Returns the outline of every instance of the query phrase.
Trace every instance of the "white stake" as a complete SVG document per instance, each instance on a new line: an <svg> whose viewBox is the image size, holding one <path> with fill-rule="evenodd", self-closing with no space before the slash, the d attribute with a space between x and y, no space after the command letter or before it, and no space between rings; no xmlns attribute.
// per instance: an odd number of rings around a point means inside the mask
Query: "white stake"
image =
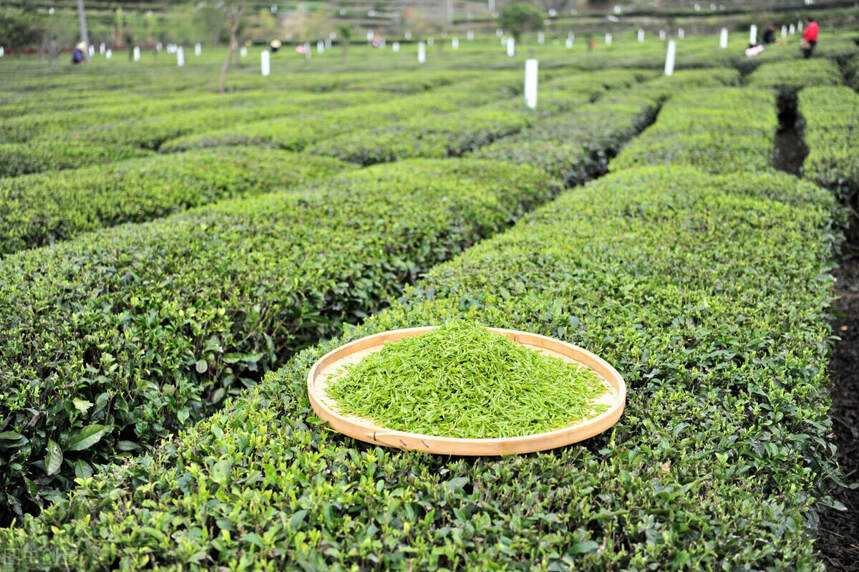
<svg viewBox="0 0 859 572"><path fill-rule="evenodd" d="M451 41L451 46L453 50L457 50L459 46L459 40L457 37L453 37Z"/></svg>
<svg viewBox="0 0 859 572"><path fill-rule="evenodd" d="M669 76L673 75L674 69L676 47L676 43L674 40L670 40L668 43L665 65L665 75Z"/></svg>
<svg viewBox="0 0 859 572"><path fill-rule="evenodd" d="M136 45L133 49L133 60L135 61L139 61L140 59L140 48Z"/></svg>
<svg viewBox="0 0 859 572"><path fill-rule="evenodd" d="M270 76L270 52L267 50L263 50L261 53L261 74L264 76Z"/></svg>
<svg viewBox="0 0 859 572"><path fill-rule="evenodd" d="M788 33L787 31L787 27L783 25L781 29L781 35L783 39L787 37Z"/></svg>
<svg viewBox="0 0 859 572"><path fill-rule="evenodd" d="M0 57L4 57L5 53L5 48L2 46L0 46Z"/></svg>
<svg viewBox="0 0 859 572"><path fill-rule="evenodd" d="M418 45L418 55L417 53L418 62L422 64L426 62L426 46L424 42L419 42Z"/></svg>
<svg viewBox="0 0 859 572"><path fill-rule="evenodd" d="M112 51L111 49L107 49L105 53L105 58L107 59L111 59L112 55Z"/></svg>
<svg viewBox="0 0 859 572"><path fill-rule="evenodd" d="M679 28L678 31L678 38L680 39L684 39L685 37L685 31L683 28Z"/></svg>
<svg viewBox="0 0 859 572"><path fill-rule="evenodd" d="M474 39L474 34L473 30L468 30L467 33L467 40L469 41L473 41Z"/></svg>
<svg viewBox="0 0 859 572"><path fill-rule="evenodd" d="M323 41L317 41L317 52L321 54L322 53L324 53L325 49L325 45Z"/></svg>
<svg viewBox="0 0 859 572"><path fill-rule="evenodd" d="M104 43L100 43L99 47L99 51L100 55L104 55L106 50L106 47Z"/></svg>
<svg viewBox="0 0 859 572"><path fill-rule="evenodd" d="M794 35L796 31L796 28L794 24L791 24L789 27L789 33L790 35Z"/></svg>
<svg viewBox="0 0 859 572"><path fill-rule="evenodd" d="M571 32L568 36L566 40L565 45L568 49L572 48L574 43L575 35Z"/></svg>
<svg viewBox="0 0 859 572"><path fill-rule="evenodd" d="M757 44L757 26L755 25L751 25L750 28L749 42L752 46Z"/></svg>
<svg viewBox="0 0 859 572"><path fill-rule="evenodd" d="M606 33L605 36L605 43L607 46L611 46L613 38L611 33Z"/></svg>
<svg viewBox="0 0 859 572"><path fill-rule="evenodd" d="M542 32L538 32L538 44L544 44L545 38L544 33Z"/></svg>
<svg viewBox="0 0 859 572"><path fill-rule="evenodd" d="M400 46L399 42L396 42L396 41L392 43L392 49L395 53L400 51Z"/></svg>
<svg viewBox="0 0 859 572"><path fill-rule="evenodd" d="M201 44L200 43L196 43L195 46L195 56L200 56L202 52Z"/></svg>
<svg viewBox="0 0 859 572"><path fill-rule="evenodd" d="M722 28L720 34L720 48L725 49L728 47L728 32L727 28Z"/></svg>
<svg viewBox="0 0 859 572"><path fill-rule="evenodd" d="M511 57L515 55L515 42L514 38L511 37L507 39L507 55Z"/></svg>
<svg viewBox="0 0 859 572"><path fill-rule="evenodd" d="M525 61L525 76L524 93L527 106L532 109L536 108L537 103L538 85L538 61L532 58Z"/></svg>
<svg viewBox="0 0 859 572"><path fill-rule="evenodd" d="M240 56L243 57L247 57L247 47L243 46L240 49Z"/></svg>
<svg viewBox="0 0 859 572"><path fill-rule="evenodd" d="M645 38L645 32L643 29L639 29L637 35L637 39L639 43L643 43Z"/></svg>
<svg viewBox="0 0 859 572"><path fill-rule="evenodd" d="M179 67L183 67L184 65L184 54L183 47L179 46L177 50L177 66Z"/></svg>
<svg viewBox="0 0 859 572"><path fill-rule="evenodd" d="M666 38L666 34L665 30L660 30L659 33L659 37L660 41L664 41Z"/></svg>

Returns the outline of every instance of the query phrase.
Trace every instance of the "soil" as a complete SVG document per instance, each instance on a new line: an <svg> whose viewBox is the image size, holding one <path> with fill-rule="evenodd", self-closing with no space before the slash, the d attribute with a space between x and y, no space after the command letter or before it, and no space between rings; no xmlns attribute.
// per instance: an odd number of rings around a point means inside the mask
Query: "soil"
<svg viewBox="0 0 859 572"><path fill-rule="evenodd" d="M775 168L796 176L801 176L801 167L808 153L808 149L803 140L800 122L798 121L797 98L795 94L781 94L778 99L779 115L779 127L775 139L775 147L772 161Z"/></svg>
<svg viewBox="0 0 859 572"><path fill-rule="evenodd" d="M835 345L830 365L832 408L831 412L834 436L838 449L838 459L846 483L859 483L859 367L859 260L859 219L854 217L842 250L839 268L835 271L836 280L835 291L838 298L834 305L833 332L841 338ZM859 487L851 489L830 481L828 485L831 496L846 507L846 512L823 506L819 511L820 525L816 546L828 568L832 570L859 571Z"/></svg>

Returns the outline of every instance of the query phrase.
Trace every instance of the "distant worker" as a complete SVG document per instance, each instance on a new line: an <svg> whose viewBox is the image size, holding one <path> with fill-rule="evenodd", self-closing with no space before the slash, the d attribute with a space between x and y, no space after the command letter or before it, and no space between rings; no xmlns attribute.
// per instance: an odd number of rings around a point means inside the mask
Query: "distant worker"
<svg viewBox="0 0 859 572"><path fill-rule="evenodd" d="M72 54L72 63L76 65L86 63L86 53L87 47L84 42L79 42L75 47Z"/></svg>
<svg viewBox="0 0 859 572"><path fill-rule="evenodd" d="M272 53L276 53L280 48L282 44L280 40L275 39L270 42L270 48Z"/></svg>
<svg viewBox="0 0 859 572"><path fill-rule="evenodd" d="M810 58L817 44L818 40L819 27L816 21L810 16L805 18L806 26L803 35L803 39L801 43L801 47L804 58Z"/></svg>
<svg viewBox="0 0 859 572"><path fill-rule="evenodd" d="M776 37L777 26L773 23L768 26L764 32L762 38L762 45L766 46L777 42Z"/></svg>

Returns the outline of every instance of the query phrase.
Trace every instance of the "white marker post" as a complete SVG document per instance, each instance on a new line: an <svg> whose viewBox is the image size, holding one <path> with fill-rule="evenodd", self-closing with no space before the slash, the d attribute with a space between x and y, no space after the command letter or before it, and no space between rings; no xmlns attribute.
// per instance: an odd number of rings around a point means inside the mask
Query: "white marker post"
<svg viewBox="0 0 859 572"><path fill-rule="evenodd" d="M527 107L532 109L536 108L537 103L538 85L538 61L532 58L525 61L525 73L524 94Z"/></svg>
<svg viewBox="0 0 859 572"><path fill-rule="evenodd" d="M473 30L468 30L467 33L467 40L469 41L473 41L474 39L474 34Z"/></svg>
<svg viewBox="0 0 859 572"><path fill-rule="evenodd" d="M756 45L757 43L757 27L756 25L752 25L750 26L750 30L749 41L750 45Z"/></svg>
<svg viewBox="0 0 859 572"><path fill-rule="evenodd" d="M243 46L240 49L240 57L247 57L247 47Z"/></svg>
<svg viewBox="0 0 859 572"><path fill-rule="evenodd" d="M0 46L0 57L4 57L5 53L5 48L2 46Z"/></svg>
<svg viewBox="0 0 859 572"><path fill-rule="evenodd" d="M451 41L451 46L453 50L458 50L459 46L459 40L457 37L453 37Z"/></svg>
<svg viewBox="0 0 859 572"><path fill-rule="evenodd" d="M434 44L434 39L431 37L427 39L427 45L429 46L433 46Z"/></svg>
<svg viewBox="0 0 859 572"><path fill-rule="evenodd" d="M317 41L317 53L322 54L320 53L324 53L325 49L325 43L322 41Z"/></svg>
<svg viewBox="0 0 859 572"><path fill-rule="evenodd" d="M613 38L611 33L606 33L605 36L605 42L606 46L611 46L612 44Z"/></svg>
<svg viewBox="0 0 859 572"><path fill-rule="evenodd" d="M790 35L794 35L796 31L796 28L794 24L791 24L789 27L789 33Z"/></svg>
<svg viewBox="0 0 859 572"><path fill-rule="evenodd" d="M507 55L511 57L515 56L515 42L514 38L511 37L507 39L507 46L506 44L507 51Z"/></svg>
<svg viewBox="0 0 859 572"><path fill-rule="evenodd" d="M371 44L374 39L375 35L374 36L374 32L370 31L368 31L366 35L367 42Z"/></svg>
<svg viewBox="0 0 859 572"><path fill-rule="evenodd" d="M111 59L112 55L112 51L111 49L107 49L105 53L105 58L107 59Z"/></svg>
<svg viewBox="0 0 859 572"><path fill-rule="evenodd" d="M140 59L140 48L136 45L133 49L133 61L139 61Z"/></svg>
<svg viewBox="0 0 859 572"><path fill-rule="evenodd" d="M417 58L419 63L422 64L426 62L426 46L424 42L418 42L418 49Z"/></svg>
<svg viewBox="0 0 859 572"><path fill-rule="evenodd" d="M720 48L725 49L728 47L728 32L727 28L722 28L720 34L720 43L719 41Z"/></svg>
<svg viewBox="0 0 859 572"><path fill-rule="evenodd" d="M543 32L538 32L538 44L544 44L545 40L545 37Z"/></svg>
<svg viewBox="0 0 859 572"><path fill-rule="evenodd" d="M666 33L665 30L660 30L659 33L659 37L660 41L665 41L666 37Z"/></svg>
<svg viewBox="0 0 859 572"><path fill-rule="evenodd" d="M573 33L570 33L567 38L565 44L566 48L569 49L573 47L575 37Z"/></svg>
<svg viewBox="0 0 859 572"><path fill-rule="evenodd" d="M264 76L270 76L270 52L267 50L263 50L261 53L261 74Z"/></svg>
<svg viewBox="0 0 859 572"><path fill-rule="evenodd" d="M500 29L496 29L496 36L499 37L503 35L503 30L499 28Z"/></svg>
<svg viewBox="0 0 859 572"><path fill-rule="evenodd" d="M184 54L183 47L179 46L176 53L177 53L177 66L179 67L183 67L184 65Z"/></svg>
<svg viewBox="0 0 859 572"><path fill-rule="evenodd" d="M637 33L637 40L639 43L643 43L645 38L645 32L643 29L639 29Z"/></svg>
<svg viewBox="0 0 859 572"><path fill-rule="evenodd" d="M683 28L679 28L678 31L678 38L681 39L685 39L685 31Z"/></svg>
<svg viewBox="0 0 859 572"><path fill-rule="evenodd" d="M304 52L305 60L308 61L310 60L312 56L312 52L310 43L306 42L303 47L304 47Z"/></svg>
<svg viewBox="0 0 859 572"><path fill-rule="evenodd" d="M396 42L396 41L392 43L392 51L396 53L400 51L400 46L399 42Z"/></svg>
<svg viewBox="0 0 859 572"><path fill-rule="evenodd" d="M196 43L195 46L195 56L201 56L202 50L201 45L200 43Z"/></svg>
<svg viewBox="0 0 859 572"><path fill-rule="evenodd" d="M95 52L95 50L94 46L90 45L89 47L88 45L88 52L90 57L94 56Z"/></svg>
<svg viewBox="0 0 859 572"><path fill-rule="evenodd" d="M676 43L674 40L668 41L668 45L665 63L665 75L669 76L673 75L674 70L676 47Z"/></svg>
<svg viewBox="0 0 859 572"><path fill-rule="evenodd" d="M781 28L781 37L784 39L788 36L787 27L783 25Z"/></svg>
<svg viewBox="0 0 859 572"><path fill-rule="evenodd" d="M104 55L106 50L106 47L104 43L100 43L99 47L99 51L100 55Z"/></svg>
<svg viewBox="0 0 859 572"><path fill-rule="evenodd" d="M803 30L803 26L802 21L799 21L797 24L797 30L798 32L802 32Z"/></svg>

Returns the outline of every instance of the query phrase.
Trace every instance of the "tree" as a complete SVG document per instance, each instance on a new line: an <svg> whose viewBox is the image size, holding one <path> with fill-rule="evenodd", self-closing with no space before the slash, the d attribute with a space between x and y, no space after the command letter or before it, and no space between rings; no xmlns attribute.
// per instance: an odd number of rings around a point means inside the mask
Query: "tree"
<svg viewBox="0 0 859 572"><path fill-rule="evenodd" d="M79 23L81 42L86 45L83 56L86 62L89 60L89 39L85 14L83 0L77 0L77 10Z"/></svg>
<svg viewBox="0 0 859 572"><path fill-rule="evenodd" d="M521 2L505 7L499 18L499 23L502 28L510 32L513 36L514 40L518 43L522 34L529 31L538 31L543 29L545 16L541 10L530 4Z"/></svg>
<svg viewBox="0 0 859 572"><path fill-rule="evenodd" d="M225 93L226 76L230 66L234 52L238 46L238 32L242 22L242 14L246 5L243 0L223 0L219 5L222 9L224 13L226 27L230 37L228 53L222 68L219 92Z"/></svg>
<svg viewBox="0 0 859 572"><path fill-rule="evenodd" d="M344 61L347 59L348 47L353 34L351 26L348 24L341 24L338 28L338 32L341 39L342 47L342 56Z"/></svg>

